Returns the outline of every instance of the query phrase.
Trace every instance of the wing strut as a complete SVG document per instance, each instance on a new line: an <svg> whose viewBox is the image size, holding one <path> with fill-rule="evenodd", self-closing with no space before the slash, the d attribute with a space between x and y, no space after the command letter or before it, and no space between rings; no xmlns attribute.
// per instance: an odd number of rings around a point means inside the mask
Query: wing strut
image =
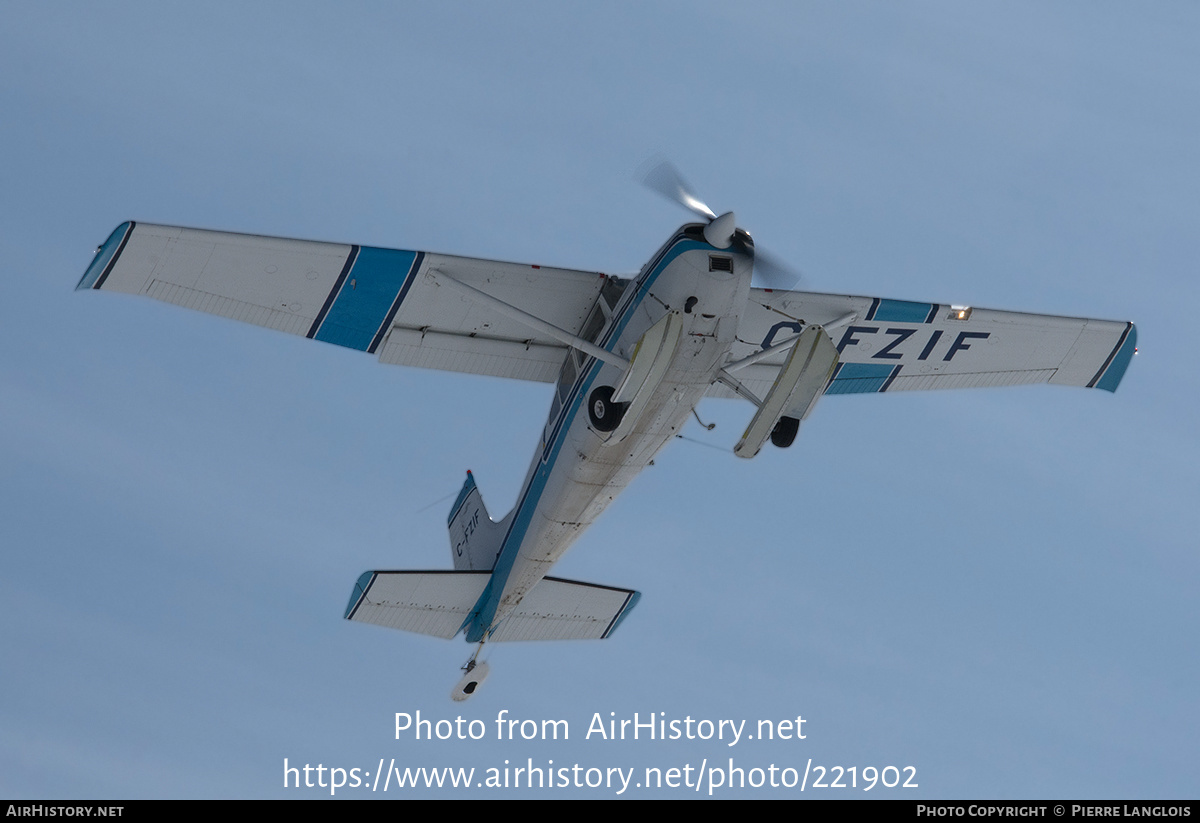
<svg viewBox="0 0 1200 823"><path fill-rule="evenodd" d="M723 370L727 374L755 364L794 345L802 336L798 334L793 337L734 362L726 365ZM827 333L849 323L857 317L857 312L851 312L839 318L831 323L822 325ZM735 391L740 394L734 386L728 386Z"/></svg>
<svg viewBox="0 0 1200 823"><path fill-rule="evenodd" d="M783 342L762 350L742 359L726 365L723 371L727 373L736 371L759 362L794 345L801 338L798 333L796 336L789 338Z"/></svg>
<svg viewBox="0 0 1200 823"><path fill-rule="evenodd" d="M460 291L469 298L485 305L535 330L546 334L564 343L602 361L627 369L631 365L629 361L565 330L551 324L482 291L464 283L437 269L431 269L429 273L435 277L438 283L448 285Z"/></svg>
<svg viewBox="0 0 1200 823"><path fill-rule="evenodd" d="M724 369L717 373L716 380L729 388L738 395L751 402L757 407L762 408L763 402L758 397Z"/></svg>

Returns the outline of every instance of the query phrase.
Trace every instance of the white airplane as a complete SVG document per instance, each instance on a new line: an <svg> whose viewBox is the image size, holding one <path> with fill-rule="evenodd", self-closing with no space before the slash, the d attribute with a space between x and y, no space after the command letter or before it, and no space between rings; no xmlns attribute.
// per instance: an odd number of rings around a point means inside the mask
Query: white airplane
<svg viewBox="0 0 1200 823"><path fill-rule="evenodd" d="M345 618L449 639L462 633L475 647L452 697L466 700L486 677L488 666L478 659L485 642L607 638L639 600L636 591L546 576L568 548L683 426L704 396L741 397L755 409L734 454L752 459L767 441L787 448L822 395L1049 383L1115 391L1136 349L1133 323L1016 313L940 304L751 287L755 265L778 272L729 213L717 216L692 194L672 167L664 165L647 182L705 219L678 229L634 278L419 252L267 237L125 222L98 249L77 289L128 292L366 352L383 362L556 384L546 425L514 510L496 522L490 518L470 471L448 517L454 571L368 571L358 577Z"/></svg>

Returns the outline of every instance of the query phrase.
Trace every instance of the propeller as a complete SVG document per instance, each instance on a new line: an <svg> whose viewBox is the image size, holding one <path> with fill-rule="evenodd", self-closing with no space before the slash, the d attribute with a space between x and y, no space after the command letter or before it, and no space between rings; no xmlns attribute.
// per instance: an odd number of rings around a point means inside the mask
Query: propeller
<svg viewBox="0 0 1200 823"><path fill-rule="evenodd" d="M766 288L784 291L793 289L802 280L802 275L789 266L776 256L760 250L755 250L754 272L761 276L761 280Z"/></svg>
<svg viewBox="0 0 1200 823"><path fill-rule="evenodd" d="M736 229L736 218L732 211L719 216L702 200L697 196L674 165L668 159L648 160L649 168L640 175L644 185L672 202L682 206L708 222L704 232L706 240L716 248L727 248L732 244ZM768 288L786 290L796 286L801 276L773 255L752 248L755 260L754 270L763 284Z"/></svg>
<svg viewBox="0 0 1200 823"><path fill-rule="evenodd" d="M709 221L716 219L717 215L698 197L694 194L675 166L665 159L661 159L642 175L642 181L647 187Z"/></svg>

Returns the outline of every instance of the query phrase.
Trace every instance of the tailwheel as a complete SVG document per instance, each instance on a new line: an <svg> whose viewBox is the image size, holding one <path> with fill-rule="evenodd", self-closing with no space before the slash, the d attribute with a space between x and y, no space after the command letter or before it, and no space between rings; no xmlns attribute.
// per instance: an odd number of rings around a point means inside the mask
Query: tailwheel
<svg viewBox="0 0 1200 823"><path fill-rule="evenodd" d="M483 643L481 642L472 656L462 668L464 674L462 678L453 689L451 695L452 700L459 702L465 701L474 694L490 672L490 668L487 662L477 661L477 657L482 650Z"/></svg>
<svg viewBox="0 0 1200 823"><path fill-rule="evenodd" d="M597 388L591 393L588 403L588 411L591 424L597 431L607 433L616 429L624 416L627 404L613 402L612 397L615 389L610 386L602 386Z"/></svg>

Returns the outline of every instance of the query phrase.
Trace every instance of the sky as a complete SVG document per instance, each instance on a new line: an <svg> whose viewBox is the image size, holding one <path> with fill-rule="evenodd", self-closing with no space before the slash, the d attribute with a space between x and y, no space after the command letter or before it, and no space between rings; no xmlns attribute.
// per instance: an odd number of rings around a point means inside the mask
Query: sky
<svg viewBox="0 0 1200 823"><path fill-rule="evenodd" d="M0 10L0 746L0 796L41 798L458 797L1196 798L1200 743L1198 379L1193 324L1174 307L1199 303L1200 215L1200 8L1190 3L503 3L37 3L14 0ZM513 505L550 405L551 386L381 365L358 353L129 296L73 292L96 247L125 219L536 263L630 275L690 216L638 185L635 171L655 156L669 157L716 212L733 209L760 246L804 272L804 289L1136 322L1140 349L1116 394L1046 386L823 398L790 450L767 449L748 462L729 453L752 411L737 400L705 400L685 441L672 442L558 564L555 575L642 591L642 600L611 639L593 643L497 644L486 652L492 676L469 703L448 700L471 646L343 621L353 583L365 569L451 569L445 514L469 467L495 518ZM469 787L398 788L395 769L475 769ZM605 739L595 723L677 720L679 739ZM396 722L419 714L447 732L457 717L482 738L431 740ZM560 719L570 738L522 740L521 733ZM536 768L555 785L531 789L515 768ZM790 739L759 739L764 721Z"/></svg>

